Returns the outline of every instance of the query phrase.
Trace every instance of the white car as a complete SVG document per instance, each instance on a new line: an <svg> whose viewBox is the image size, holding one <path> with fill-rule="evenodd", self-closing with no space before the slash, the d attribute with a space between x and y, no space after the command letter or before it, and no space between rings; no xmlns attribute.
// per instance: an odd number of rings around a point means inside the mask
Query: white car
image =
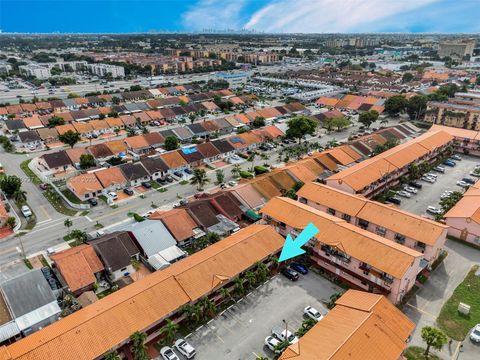
<svg viewBox="0 0 480 360"><path fill-rule="evenodd" d="M32 212L30 208L26 205L24 205L21 207L21 211L24 217L27 218L31 217L32 216Z"/></svg>
<svg viewBox="0 0 480 360"><path fill-rule="evenodd" d="M409 198L411 197L411 194L409 192L405 191L398 191L396 194L402 197Z"/></svg>
<svg viewBox="0 0 480 360"><path fill-rule="evenodd" d="M316 322L320 321L323 317L323 316L319 311L314 308L310 306L306 306L303 313L311 319L315 320Z"/></svg>
<svg viewBox="0 0 480 360"><path fill-rule="evenodd" d="M108 195L111 199L116 200L118 197L118 195L114 192L108 192Z"/></svg>
<svg viewBox="0 0 480 360"><path fill-rule="evenodd" d="M272 335L276 337L278 340L283 341L287 340L289 344L294 344L298 342L299 340L297 336L296 336L288 330L284 329L283 330L279 329L272 329Z"/></svg>
<svg viewBox="0 0 480 360"><path fill-rule="evenodd" d="M477 343L480 343L480 324L477 324L472 330L469 337L470 337L471 340Z"/></svg>
<svg viewBox="0 0 480 360"><path fill-rule="evenodd" d="M410 186L405 186L404 189L406 191L413 194L417 194L418 192L418 190Z"/></svg>
<svg viewBox="0 0 480 360"><path fill-rule="evenodd" d="M421 179L422 180L429 183L435 183L436 179L432 177L424 176L422 176Z"/></svg>
<svg viewBox="0 0 480 360"><path fill-rule="evenodd" d="M480 177L480 172L477 172L473 171L469 173L471 174L469 175L476 177Z"/></svg>
<svg viewBox="0 0 480 360"><path fill-rule="evenodd" d="M233 181L229 181L227 184L231 187L233 187L237 185L238 183L237 182L232 180Z"/></svg>
<svg viewBox="0 0 480 360"><path fill-rule="evenodd" d="M281 343L279 340L272 336L269 336L265 338L265 344L268 348L270 350L275 353L278 353L277 346Z"/></svg>
<svg viewBox="0 0 480 360"><path fill-rule="evenodd" d="M173 351L173 349L167 346L164 346L160 351L160 353L163 359L166 360L180 360L180 359L177 354Z"/></svg>
<svg viewBox="0 0 480 360"><path fill-rule="evenodd" d="M427 177L431 177L437 180L438 179L438 175L434 173L429 173L425 174Z"/></svg>
<svg viewBox="0 0 480 360"><path fill-rule="evenodd" d="M174 345L177 350L185 357L188 359L192 359L196 354L194 347L183 339L178 339L175 343Z"/></svg>
<svg viewBox="0 0 480 360"><path fill-rule="evenodd" d="M442 212L441 210L433 206L428 206L426 211L429 213L434 214L441 214Z"/></svg>
<svg viewBox="0 0 480 360"><path fill-rule="evenodd" d="M457 180L456 185L457 185L464 188L470 186L468 185L471 185L466 182L462 180L458 181Z"/></svg>

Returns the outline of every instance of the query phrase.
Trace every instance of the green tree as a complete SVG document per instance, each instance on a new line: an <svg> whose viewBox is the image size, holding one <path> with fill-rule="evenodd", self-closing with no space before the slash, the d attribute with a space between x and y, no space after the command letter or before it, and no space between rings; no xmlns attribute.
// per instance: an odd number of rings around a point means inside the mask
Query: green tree
<svg viewBox="0 0 480 360"><path fill-rule="evenodd" d="M169 319L166 320L166 325L165 325L160 329L160 333L164 335L167 342L168 343L172 343L179 329L179 325L175 323Z"/></svg>
<svg viewBox="0 0 480 360"><path fill-rule="evenodd" d="M87 236L86 232L83 231L78 229L75 229L70 232L70 238L73 239L78 240L76 241L86 242L87 238Z"/></svg>
<svg viewBox="0 0 480 360"><path fill-rule="evenodd" d="M20 188L14 192L12 196L15 201L19 204L23 204L25 203L27 198L27 194L26 191L25 191Z"/></svg>
<svg viewBox="0 0 480 360"><path fill-rule="evenodd" d="M336 304L335 304L338 299L342 296L342 294L337 292L337 293L332 294L329 298L329 300L327 304L327 308L329 309L333 309L334 308Z"/></svg>
<svg viewBox="0 0 480 360"><path fill-rule="evenodd" d="M133 357L134 360L148 360L149 358L147 351L147 348L144 343L147 337L147 333L137 331L131 335L130 339L132 343L131 349Z"/></svg>
<svg viewBox="0 0 480 360"><path fill-rule="evenodd" d="M331 126L337 128L338 131L347 127L351 124L351 122L347 117L343 116L339 116L327 120L327 122L330 122Z"/></svg>
<svg viewBox="0 0 480 360"><path fill-rule="evenodd" d="M179 142L177 137L173 136L167 136L165 139L165 141L164 148L168 151L174 150L178 148L179 146Z"/></svg>
<svg viewBox="0 0 480 360"><path fill-rule="evenodd" d="M366 128L369 128L371 124L378 120L379 114L376 110L372 110L370 111L364 112L359 115L359 119L358 121L363 124Z"/></svg>
<svg viewBox="0 0 480 360"><path fill-rule="evenodd" d="M5 221L6 226L10 227L12 229L15 227L16 223L16 218L11 216L7 218L6 223Z"/></svg>
<svg viewBox="0 0 480 360"><path fill-rule="evenodd" d="M407 83L413 80L414 79L414 75L408 72L404 73L402 77L402 81L403 83Z"/></svg>
<svg viewBox="0 0 480 360"><path fill-rule="evenodd" d="M239 164L234 164L232 168L231 173L235 178L238 178L241 170L241 168Z"/></svg>
<svg viewBox="0 0 480 360"><path fill-rule="evenodd" d="M224 182L225 178L225 174L223 170L222 169L218 169L215 171L217 184L220 184Z"/></svg>
<svg viewBox="0 0 480 360"><path fill-rule="evenodd" d="M73 223L68 217L66 220L65 218L64 225L68 230L68 234L70 234L70 229L73 224Z"/></svg>
<svg viewBox="0 0 480 360"><path fill-rule="evenodd" d="M254 170L254 162L257 154L255 152L251 152L253 153L249 155L248 160L251 164L250 170L249 171L253 172Z"/></svg>
<svg viewBox="0 0 480 360"><path fill-rule="evenodd" d="M253 287L255 286L257 282L257 278L255 273L252 271L247 271L245 274L245 278L247 281L249 285L249 287Z"/></svg>
<svg viewBox="0 0 480 360"><path fill-rule="evenodd" d="M224 300L224 301L228 302L232 300L232 297L229 290L227 288L223 287L224 288L219 289L219 293Z"/></svg>
<svg viewBox="0 0 480 360"><path fill-rule="evenodd" d="M127 133L127 137L131 137L136 136L137 132L135 131L137 130L131 127L129 127L126 129Z"/></svg>
<svg viewBox="0 0 480 360"><path fill-rule="evenodd" d="M266 125L265 120L265 118L260 116L257 116L252 123L253 127L258 128L262 127Z"/></svg>
<svg viewBox="0 0 480 360"><path fill-rule="evenodd" d="M243 284L243 280L239 277L237 277L233 280L234 284L234 290L235 294L239 297L242 297L245 293L245 289Z"/></svg>
<svg viewBox="0 0 480 360"><path fill-rule="evenodd" d="M422 327L421 334L422 339L426 344L427 346L424 354L426 358L428 358L429 352L431 347L439 351L441 350L443 346L447 343L447 336L440 330L434 327L428 326Z"/></svg>
<svg viewBox="0 0 480 360"><path fill-rule="evenodd" d="M258 281L262 283L266 281L268 276L268 267L262 262L257 262L255 265L255 269L256 277L258 280Z"/></svg>
<svg viewBox="0 0 480 360"><path fill-rule="evenodd" d="M301 337L307 333L312 327L316 325L316 321L310 318L303 321L301 327L296 331L295 335L299 337Z"/></svg>
<svg viewBox="0 0 480 360"><path fill-rule="evenodd" d="M407 105L407 101L405 97L401 95L396 95L389 98L385 101L385 110L389 115L394 116L398 116L399 114L400 113L404 111Z"/></svg>
<svg viewBox="0 0 480 360"><path fill-rule="evenodd" d="M441 198L439 203L443 211L446 212L456 205L457 202L461 199L463 195L461 192L455 191L448 196L448 197L442 199Z"/></svg>
<svg viewBox="0 0 480 360"><path fill-rule="evenodd" d="M312 135L314 134L317 126L317 122L307 117L303 116L297 116L288 121L288 127L285 135L289 138L294 138L298 140L300 144L302 139L306 134Z"/></svg>
<svg viewBox="0 0 480 360"><path fill-rule="evenodd" d="M198 191L202 191L205 185L210 181L204 169L200 169L196 168L198 169L194 169L192 178L190 182L193 185L197 185L197 189Z"/></svg>
<svg viewBox="0 0 480 360"><path fill-rule="evenodd" d="M413 180L418 178L419 174L419 169L416 163L411 163L408 167L409 178Z"/></svg>
<svg viewBox="0 0 480 360"><path fill-rule="evenodd" d="M428 100L427 96L420 95L416 95L409 99L408 101L406 110L411 120L416 120L421 118L424 116L426 109Z"/></svg>
<svg viewBox="0 0 480 360"><path fill-rule="evenodd" d="M0 177L0 189L4 192L6 196L10 197L16 192L20 190L21 186L21 179L18 177L14 175L8 175Z"/></svg>
<svg viewBox="0 0 480 360"><path fill-rule="evenodd" d="M118 353L117 351L113 351L104 355L104 360L121 360L121 358Z"/></svg>
<svg viewBox="0 0 480 360"><path fill-rule="evenodd" d="M71 130L68 130L68 131L61 135L59 135L59 140L65 144L69 145L72 149L74 147L76 143L80 141L80 134Z"/></svg>
<svg viewBox="0 0 480 360"><path fill-rule="evenodd" d="M95 158L90 154L82 154L80 157L80 168L83 169L87 169L95 166L96 165Z"/></svg>
<svg viewBox="0 0 480 360"><path fill-rule="evenodd" d="M59 125L63 125L65 124L65 120L61 117L56 115L51 117L48 120L48 127L52 128Z"/></svg>

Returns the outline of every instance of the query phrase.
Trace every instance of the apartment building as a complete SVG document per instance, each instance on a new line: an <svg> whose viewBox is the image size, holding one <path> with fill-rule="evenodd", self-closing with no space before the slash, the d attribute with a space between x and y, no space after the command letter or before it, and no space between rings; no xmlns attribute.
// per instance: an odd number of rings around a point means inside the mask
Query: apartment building
<svg viewBox="0 0 480 360"><path fill-rule="evenodd" d="M429 131L429 132L442 131L448 133L454 137L454 144L455 148L458 152L462 152L468 154L480 156L480 131L469 130L465 129L433 124Z"/></svg>
<svg viewBox="0 0 480 360"><path fill-rule="evenodd" d="M385 295L394 304L398 304L412 288L418 275L427 263L422 261L423 255L419 252L356 226L346 221L289 198L274 197L261 210L263 222L270 225L280 234L285 237L290 234L295 238L310 222L319 229L319 233L305 245L310 250L311 258L315 265L332 276L338 278L356 288L371 292Z"/></svg>
<svg viewBox="0 0 480 360"><path fill-rule="evenodd" d="M298 201L321 211L342 219L347 222L373 233L422 253L425 260L431 265L438 257L445 243L448 226L439 223L426 218L403 211L397 208L338 190L319 183L307 183L297 192Z"/></svg>
<svg viewBox="0 0 480 360"><path fill-rule="evenodd" d="M454 137L446 132L439 130L426 133L405 143L401 144L374 157L354 165L331 176L324 180L328 186L353 194L360 194L368 198L370 198L380 193L386 189L397 185L402 177L408 175L408 167L412 164L419 164L425 161L430 163L434 163L438 157L442 155L449 147L454 145Z"/></svg>
<svg viewBox="0 0 480 360"><path fill-rule="evenodd" d="M480 94L475 93L457 93L454 98L451 99L447 102L438 102L434 101L428 102L424 120L429 123L442 125L471 130L480 131Z"/></svg>
<svg viewBox="0 0 480 360"><path fill-rule="evenodd" d="M25 74L23 75L34 77L41 80L47 79L51 77L50 69L44 67L37 64L26 64L28 65L23 65L19 66L19 69L20 73Z"/></svg>
<svg viewBox="0 0 480 360"><path fill-rule="evenodd" d="M445 57L460 58L460 59L466 56L472 56L475 46L475 40L470 40L466 41L446 41L439 44L438 54L441 58Z"/></svg>
<svg viewBox="0 0 480 360"><path fill-rule="evenodd" d="M402 355L407 346L408 341L415 328L415 324L383 296L355 290L349 290L336 301L335 307L326 314L324 318L299 339L298 343L289 346L278 359L310 360L314 359L321 360L366 359L398 360L404 359Z"/></svg>
<svg viewBox="0 0 480 360"><path fill-rule="evenodd" d="M210 246L203 250L177 262L163 270L155 272L62 319L26 338L7 346L0 347L0 359L5 360L37 359L62 360L72 358L73 353L76 360L87 360L103 358L106 353L115 350L122 352L122 348L129 346L131 335L138 330L147 333L146 344L159 339L167 319L177 323L183 322L187 315L180 309L187 304L196 304L201 298L206 297L217 304L223 301L221 287L233 292L234 285L233 280L239 276L243 280L245 272L254 268L257 262L262 262L269 266L274 267L271 257L278 254L283 244L283 238L270 227L263 225L252 225Z"/></svg>
<svg viewBox="0 0 480 360"><path fill-rule="evenodd" d="M105 76L109 74L114 78L124 77L125 76L125 72L123 67L121 66L112 65L108 64L88 64L88 69L94 74L101 77Z"/></svg>

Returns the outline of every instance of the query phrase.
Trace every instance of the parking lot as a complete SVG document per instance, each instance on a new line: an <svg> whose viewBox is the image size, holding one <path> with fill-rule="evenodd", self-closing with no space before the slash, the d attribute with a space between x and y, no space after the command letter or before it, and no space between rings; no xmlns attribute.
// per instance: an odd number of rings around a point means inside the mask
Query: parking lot
<svg viewBox="0 0 480 360"><path fill-rule="evenodd" d="M197 354L196 358L201 360L246 359L255 359L259 356L264 356L272 358L273 354L264 346L264 340L271 332L272 327L284 327L283 318L287 321L288 330L294 333L300 326L304 319L303 312L304 308L309 305L314 307L324 315L327 311L322 302L328 300L330 295L341 290L341 289L315 273L311 272L303 276L296 282L292 282L279 274L266 283L255 290L205 325L187 337L187 341L191 343L196 349Z"/></svg>
<svg viewBox="0 0 480 360"><path fill-rule="evenodd" d="M476 165L480 164L478 158L462 155L462 161L456 161L456 167L450 167L442 165L445 169L445 173L443 174L432 171L434 173L438 175L437 181L433 184L420 180L417 181L422 184L422 189L410 198L401 198L401 209L420 215L424 215L433 218L431 214L426 213L427 206L434 206L439 208L440 197L444 191L448 190L457 191L463 191L462 187L455 185L457 181L465 177L469 177L475 180L479 179L469 175Z"/></svg>

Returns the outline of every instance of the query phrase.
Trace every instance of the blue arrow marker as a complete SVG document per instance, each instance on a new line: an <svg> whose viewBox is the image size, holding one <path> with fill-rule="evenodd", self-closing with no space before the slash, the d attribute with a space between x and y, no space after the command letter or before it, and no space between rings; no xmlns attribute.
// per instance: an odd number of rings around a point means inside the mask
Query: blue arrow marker
<svg viewBox="0 0 480 360"><path fill-rule="evenodd" d="M292 238L289 233L287 236L279 258L279 262L281 262L300 255L305 253L305 250L300 247L305 244L320 231L310 222L305 229L296 237L295 242Z"/></svg>

